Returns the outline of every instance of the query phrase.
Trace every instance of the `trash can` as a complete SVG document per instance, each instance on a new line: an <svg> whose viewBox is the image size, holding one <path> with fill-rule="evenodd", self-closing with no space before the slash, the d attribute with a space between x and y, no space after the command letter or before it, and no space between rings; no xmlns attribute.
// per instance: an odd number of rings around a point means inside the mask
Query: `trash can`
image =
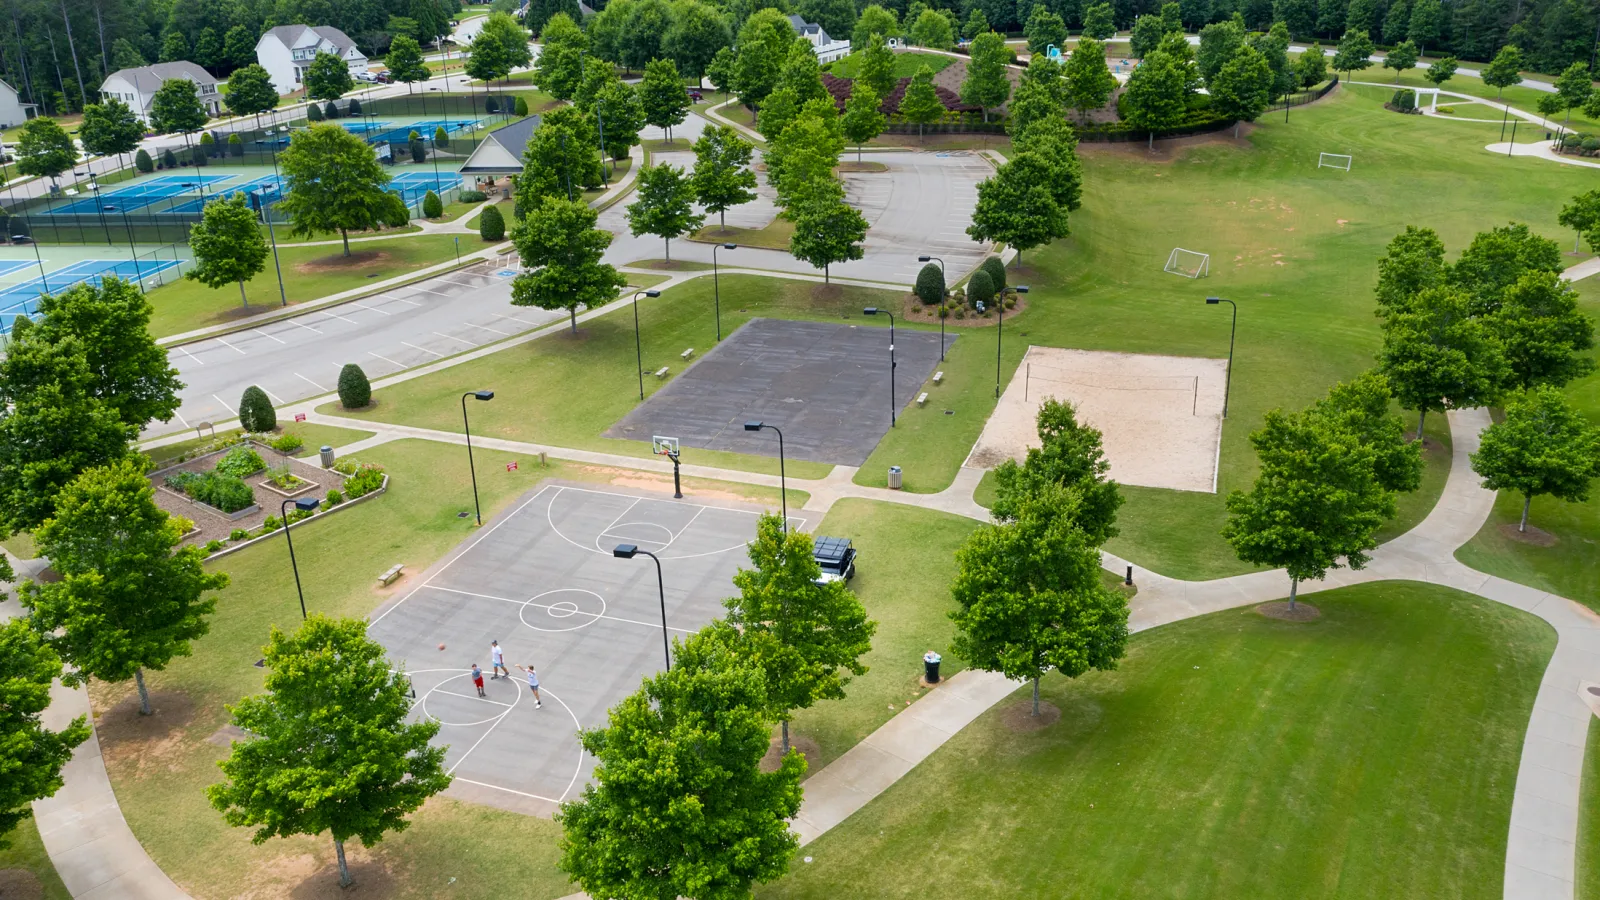
<svg viewBox="0 0 1600 900"><path fill-rule="evenodd" d="M888 488L898 490L902 488L902 469L898 466L890 466L888 473Z"/></svg>
<svg viewBox="0 0 1600 900"><path fill-rule="evenodd" d="M331 446L325 445L320 448L320 463L322 467L326 469L332 467L335 461L334 451Z"/></svg>
<svg viewBox="0 0 1600 900"><path fill-rule="evenodd" d="M931 650L924 654L923 660L925 669L925 679L928 684L937 684L940 679L940 664L943 658L937 653Z"/></svg>

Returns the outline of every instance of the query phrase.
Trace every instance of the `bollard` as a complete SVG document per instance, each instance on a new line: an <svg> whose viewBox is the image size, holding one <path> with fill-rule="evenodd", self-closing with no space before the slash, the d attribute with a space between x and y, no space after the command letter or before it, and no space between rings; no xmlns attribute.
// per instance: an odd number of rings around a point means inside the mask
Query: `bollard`
<svg viewBox="0 0 1600 900"><path fill-rule="evenodd" d="M325 445L320 448L320 464L325 469L331 468L334 464L335 460L334 450L331 446Z"/></svg>
<svg viewBox="0 0 1600 900"><path fill-rule="evenodd" d="M1128 565L1126 569L1125 585L1129 586L1133 585L1133 569L1131 565Z"/></svg>

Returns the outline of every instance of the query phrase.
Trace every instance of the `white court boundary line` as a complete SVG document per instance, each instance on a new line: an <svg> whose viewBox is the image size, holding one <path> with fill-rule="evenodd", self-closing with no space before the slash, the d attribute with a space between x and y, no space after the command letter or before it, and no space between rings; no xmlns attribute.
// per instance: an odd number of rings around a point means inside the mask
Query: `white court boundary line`
<svg viewBox="0 0 1600 900"><path fill-rule="evenodd" d="M556 497L552 499L547 508L546 520L552 531L573 546L586 552L601 555L608 555L609 551L582 544L565 534L553 521L553 508ZM766 513L705 504L691 504L679 503L675 505L700 507L695 515L673 538L669 545L677 539L700 514L707 509L759 517ZM690 554L679 556L661 556L662 561L685 560L718 555L749 546L747 541L732 546L697 554ZM596 536L596 542L616 528L619 521L640 502L651 498L639 497L633 502ZM589 489L557 486L557 498L562 493L569 491L598 494L617 497L628 497L632 495ZM802 517L790 516L791 520L799 522L799 529L804 530L807 520ZM664 552L668 547L662 547Z"/></svg>
<svg viewBox="0 0 1600 900"><path fill-rule="evenodd" d="M437 586L432 586L433 590L524 606L532 606L548 610L554 609L552 605L536 603L534 599L520 600ZM586 616L597 620L601 619L646 627L652 630L656 630L662 627L659 623L643 622L600 613L592 613L578 610L568 615ZM575 588L558 588L536 595L536 597L558 592L584 590ZM667 626L668 630L689 634L695 633L691 630ZM562 631L553 631L547 633L568 633L582 629L569 629Z"/></svg>

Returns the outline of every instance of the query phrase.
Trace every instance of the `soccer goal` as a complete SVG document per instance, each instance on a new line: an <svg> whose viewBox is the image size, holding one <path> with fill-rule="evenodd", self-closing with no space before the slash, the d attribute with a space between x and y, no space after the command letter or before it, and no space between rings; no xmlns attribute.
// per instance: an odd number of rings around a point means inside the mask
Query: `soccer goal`
<svg viewBox="0 0 1600 900"><path fill-rule="evenodd" d="M1165 272L1189 278L1198 278L1208 276L1209 264L1209 254L1189 250L1181 248L1175 248L1171 252L1164 268Z"/></svg>
<svg viewBox="0 0 1600 900"><path fill-rule="evenodd" d="M1328 153L1324 152L1319 154L1319 161L1318 168L1327 167L1350 171L1353 157L1348 155Z"/></svg>

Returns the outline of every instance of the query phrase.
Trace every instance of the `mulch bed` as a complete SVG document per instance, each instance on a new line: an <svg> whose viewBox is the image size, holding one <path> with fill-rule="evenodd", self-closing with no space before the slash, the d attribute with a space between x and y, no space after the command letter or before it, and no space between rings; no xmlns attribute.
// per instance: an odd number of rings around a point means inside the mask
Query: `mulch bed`
<svg viewBox="0 0 1600 900"><path fill-rule="evenodd" d="M198 473L214 469L217 459L234 448L230 447L151 473L149 477L154 486L157 505L172 515L181 516L194 522L197 530L186 538L184 543L202 547L211 540L226 540L234 529L252 531L260 527L268 515L279 516L286 496L266 487L267 469L243 479L252 489L259 510L236 519L221 511L165 486L164 477L182 471ZM313 488L292 496L324 499L330 489L343 489L344 475L309 462L287 457L261 444L250 442L241 446L251 446L272 467L287 462L292 475L315 484Z"/></svg>
<svg viewBox="0 0 1600 900"><path fill-rule="evenodd" d="M1309 622L1320 618L1320 610L1314 606L1297 600L1294 609L1290 609L1287 601L1277 601L1256 606L1254 611L1263 616L1284 621L1297 622Z"/></svg>
<svg viewBox="0 0 1600 900"><path fill-rule="evenodd" d="M1530 524L1525 531L1519 531L1517 523L1506 523L1498 526L1502 535L1511 540L1520 543L1540 547L1552 547L1559 543L1559 538L1555 535L1540 529Z"/></svg>
<svg viewBox="0 0 1600 900"><path fill-rule="evenodd" d="M808 760L808 774L813 774L818 768L814 761L820 758L820 747L816 741L808 737L796 734L791 727L790 740L791 747ZM776 772L782 758L782 743L781 734L774 734L767 752L759 764L762 772Z"/></svg>
<svg viewBox="0 0 1600 900"><path fill-rule="evenodd" d="M340 251L333 255L297 264L294 269L303 274L342 271L371 265L376 266L385 263L389 258L390 254L384 251L353 251L347 257Z"/></svg>

